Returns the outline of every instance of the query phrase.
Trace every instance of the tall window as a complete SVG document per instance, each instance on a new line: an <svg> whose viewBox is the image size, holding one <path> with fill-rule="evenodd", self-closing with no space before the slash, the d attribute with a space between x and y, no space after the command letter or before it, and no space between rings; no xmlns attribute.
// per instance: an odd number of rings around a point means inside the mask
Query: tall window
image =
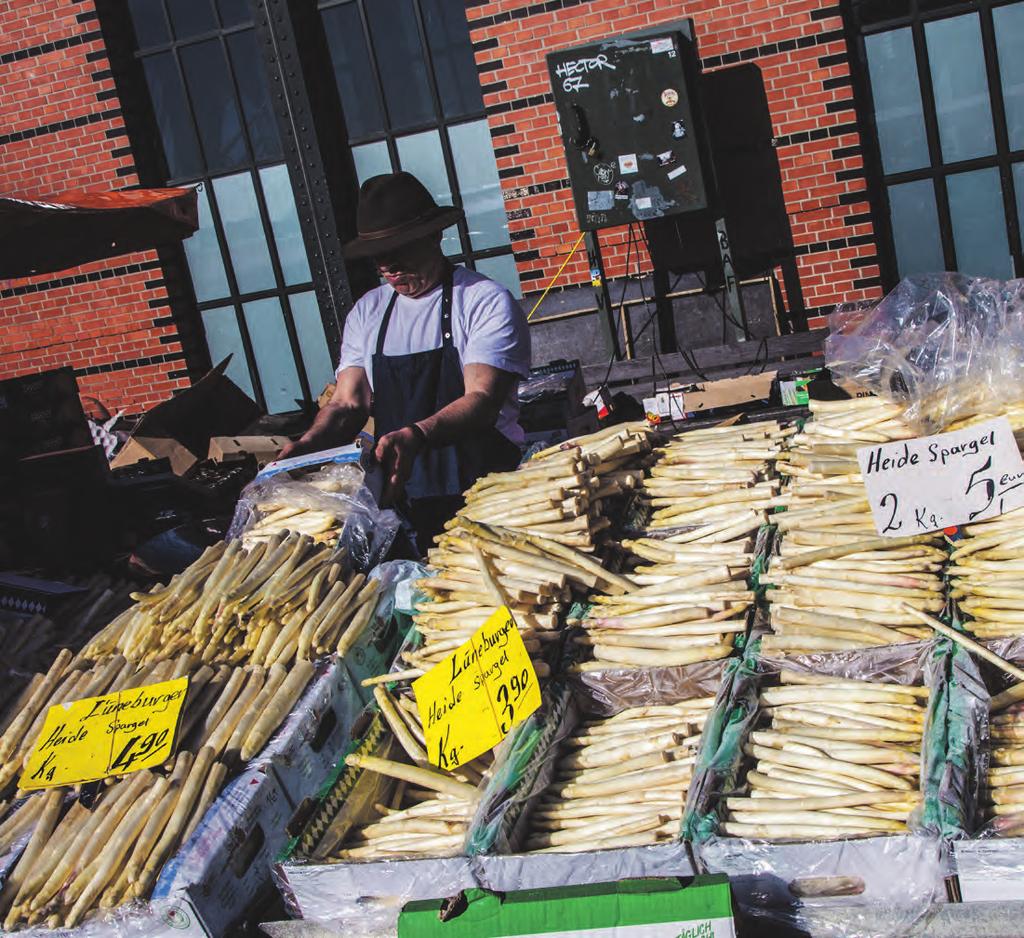
<svg viewBox="0 0 1024 938"><path fill-rule="evenodd" d="M442 246L449 257L506 285L517 297L521 291L510 241L498 175L462 0L320 0L320 8L359 179L400 169L413 173L426 185L437 201L463 207L467 220L446 230Z"/></svg>
<svg viewBox="0 0 1024 938"><path fill-rule="evenodd" d="M851 11L860 34L861 52L869 81L881 174L879 201L886 206L890 231L890 262L900 276L945 269L1005 279L1024 274L1021 240L1024 217L1024 20L1024 0L975 0L961 3L930 0L852 0Z"/></svg>
<svg viewBox="0 0 1024 938"><path fill-rule="evenodd" d="M254 34L248 0L128 0L141 62L151 95L171 185L198 185L200 229L183 243L211 356L215 363L232 354L228 375L271 414L296 409L298 401L314 399L334 373L270 100L265 74Z"/></svg>

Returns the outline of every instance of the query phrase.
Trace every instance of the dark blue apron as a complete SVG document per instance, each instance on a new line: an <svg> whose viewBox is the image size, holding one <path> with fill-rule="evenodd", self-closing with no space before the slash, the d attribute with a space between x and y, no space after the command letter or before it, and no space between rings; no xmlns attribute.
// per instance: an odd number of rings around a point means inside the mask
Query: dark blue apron
<svg viewBox="0 0 1024 938"><path fill-rule="evenodd" d="M372 358L374 427L377 438L429 417L465 394L462 364L453 340L452 319L452 292L453 268L449 263L442 284L441 322L442 345L435 349L401 355L385 355L383 351L388 328L398 295L393 292L379 328L375 353ZM405 488L407 502L400 508L414 529L421 552L425 552L433 538L462 505L461 493L484 473L514 469L522 456L519 448L495 428L491 427L453 445L426 448L418 455Z"/></svg>

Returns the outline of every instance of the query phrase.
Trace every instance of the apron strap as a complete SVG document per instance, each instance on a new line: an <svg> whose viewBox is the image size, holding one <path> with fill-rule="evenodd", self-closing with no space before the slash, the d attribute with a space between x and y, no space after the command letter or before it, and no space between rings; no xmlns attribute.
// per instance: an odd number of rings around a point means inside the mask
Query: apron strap
<svg viewBox="0 0 1024 938"><path fill-rule="evenodd" d="M453 283L454 266L446 261L445 271L443 275L442 286L441 324L442 340L442 347L453 347L452 313ZM376 350L376 355L383 355L384 344L391 319L398 297L398 293L393 291L378 331Z"/></svg>

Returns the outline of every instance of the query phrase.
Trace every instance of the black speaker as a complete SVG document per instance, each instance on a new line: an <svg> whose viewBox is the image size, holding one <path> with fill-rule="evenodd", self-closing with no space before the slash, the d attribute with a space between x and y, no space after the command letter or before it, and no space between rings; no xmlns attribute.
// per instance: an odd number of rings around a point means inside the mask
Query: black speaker
<svg viewBox="0 0 1024 938"><path fill-rule="evenodd" d="M751 63L701 74L699 87L720 209L726 221L734 267L742 279L760 274L793 253L792 238L783 193L770 113L760 68ZM722 284L722 268L715 230L716 208L711 204L704 210L644 222L653 266L676 273L707 271L712 285Z"/></svg>

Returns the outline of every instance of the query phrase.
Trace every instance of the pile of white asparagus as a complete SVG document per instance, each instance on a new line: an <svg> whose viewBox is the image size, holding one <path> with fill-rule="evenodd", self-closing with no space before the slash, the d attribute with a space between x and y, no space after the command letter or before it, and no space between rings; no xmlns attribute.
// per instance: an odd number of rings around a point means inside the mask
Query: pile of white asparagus
<svg viewBox="0 0 1024 938"><path fill-rule="evenodd" d="M529 816L530 831L525 844L526 851L569 852L639 846L677 839L703 724L715 698L706 697L665 704L629 708L609 718L584 722L564 744L556 764L556 776Z"/></svg>
<svg viewBox="0 0 1024 938"><path fill-rule="evenodd" d="M82 652L82 657L92 660L116 654L142 664L173 658L184 652L194 655L204 664L284 664L334 652L344 654L373 619L378 581L365 579L361 574L345 575L345 556L303 534L279 534L247 551L238 540L209 547L202 556L163 587L132 595L137 602L98 633Z"/></svg>
<svg viewBox="0 0 1024 938"><path fill-rule="evenodd" d="M101 786L98 796L89 805L69 788L53 788L27 798L0 827L0 841L11 842L31 832L27 845L0 890L0 906L5 931L24 925L44 924L49 927L74 927L96 909L111 909L126 902L148 896L164 862L187 840L217 795L227 771L210 747L196 752L180 751L167 771L144 770Z"/></svg>
<svg viewBox="0 0 1024 938"><path fill-rule="evenodd" d="M908 816L919 802L920 755L929 689L921 686L835 678L783 670L780 686L761 690L759 711L770 719L765 728L753 730L743 751L756 762L746 776L750 794L725 798L722 831L725 835L767 840L822 840L906 832Z"/></svg>
<svg viewBox="0 0 1024 938"><path fill-rule="evenodd" d="M915 434L900 419L901 408L873 397L834 402L810 401L813 417L791 441L789 450L776 466L790 478L781 495L787 510L772 516L782 544L765 578L774 588L768 590L773 634L764 638L762 648L766 654L844 651L929 638L930 632L902 607L905 602L924 612L938 612L944 607L942 571L945 555L940 535L900 538L877 537L856 455L858 447L910 438Z"/></svg>
<svg viewBox="0 0 1024 938"><path fill-rule="evenodd" d="M540 678L550 672L542 652L556 639L561 617L573 600L598 587L618 594L634 587L630 581L607 570L593 554L609 523L605 510L607 501L627 493L642 477L637 467L651 449L647 432L639 426L625 425L576 439L539 454L515 471L485 475L466 494L466 505L440 535L427 555L431 576L417 583L427 600L418 607L414 621L423 644L402 654L404 670L375 679L382 682L416 678L458 647L503 604L511 610Z"/></svg>
<svg viewBox="0 0 1024 938"><path fill-rule="evenodd" d="M951 595L964 615L966 627L980 639L1024 635L1024 561L1021 557L1021 549L1024 545L1024 509L1018 509L989 520L963 526L964 538L953 542L948 571L950 579Z"/></svg>
<svg viewBox="0 0 1024 938"><path fill-rule="evenodd" d="M989 736L992 748L988 778L986 816L991 822L991 830L999 836L1024 837L1024 685L1019 684L991 698Z"/></svg>
<svg viewBox="0 0 1024 938"><path fill-rule="evenodd" d="M592 648L593 660L577 666L584 671L612 666L639 667L678 665L724 657L731 653L734 635L745 631L745 615L755 596L748 585L757 530L765 523L767 510L778 503L778 484L772 463L779 458L790 431L773 421L740 426L718 427L681 433L654 451L657 458L639 489L652 512L646 531L652 535L622 542L634 567L626 576L635 585L627 591L593 596L591 612L579 622L587 632L575 640Z"/></svg>

